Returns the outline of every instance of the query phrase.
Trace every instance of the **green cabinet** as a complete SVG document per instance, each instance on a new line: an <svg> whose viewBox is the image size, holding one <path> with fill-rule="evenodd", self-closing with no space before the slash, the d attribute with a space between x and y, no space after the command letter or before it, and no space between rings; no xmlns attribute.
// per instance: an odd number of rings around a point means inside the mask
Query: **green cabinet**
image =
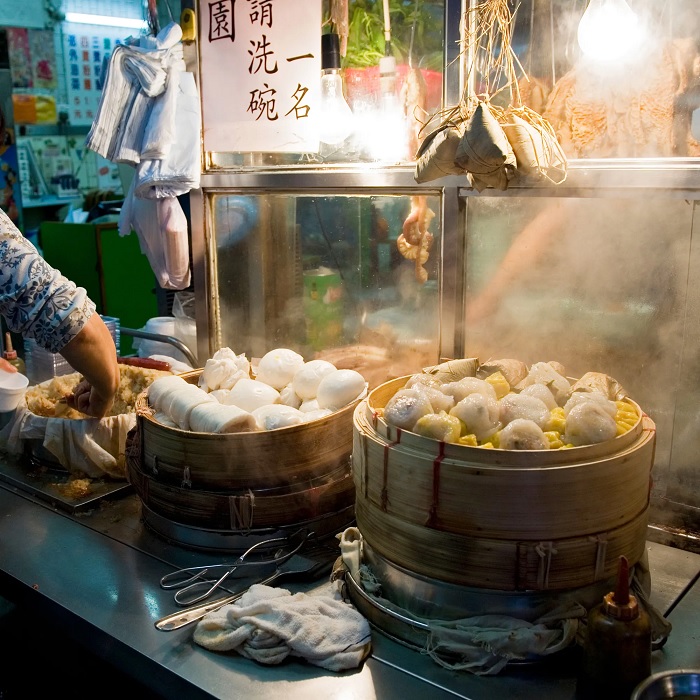
<svg viewBox="0 0 700 700"><path fill-rule="evenodd" d="M116 223L84 224L45 222L40 226L40 243L45 260L77 284L85 288L101 314L118 318L121 326L129 328L141 328L149 318L159 315L156 280L146 256L141 253L138 237L133 231L129 236L120 237ZM132 337L121 335L120 350L122 355L133 354Z"/></svg>

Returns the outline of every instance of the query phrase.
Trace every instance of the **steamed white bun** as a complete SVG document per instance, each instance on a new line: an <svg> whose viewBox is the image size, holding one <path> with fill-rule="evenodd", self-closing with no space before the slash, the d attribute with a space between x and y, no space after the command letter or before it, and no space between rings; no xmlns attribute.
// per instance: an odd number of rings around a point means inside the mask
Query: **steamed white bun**
<svg viewBox="0 0 700 700"><path fill-rule="evenodd" d="M367 389L367 384L361 374L355 370L345 369L339 369L322 378L317 389L317 399L319 408L328 408L334 411L339 409L365 394Z"/></svg>
<svg viewBox="0 0 700 700"><path fill-rule="evenodd" d="M290 383L296 373L304 364L304 360L302 356L292 350L285 348L278 348L268 352L261 358L257 368L256 379L269 385L278 390L282 389Z"/></svg>
<svg viewBox="0 0 700 700"><path fill-rule="evenodd" d="M280 403L298 409L302 402L302 399L298 396L293 387L291 383L280 390Z"/></svg>
<svg viewBox="0 0 700 700"><path fill-rule="evenodd" d="M238 381L224 400L226 405L234 405L246 411L250 412L262 406L279 402L280 395L278 391L266 383L248 378L243 378Z"/></svg>
<svg viewBox="0 0 700 700"><path fill-rule="evenodd" d="M273 430L298 424L303 422L304 416L300 411L290 406L279 404L269 404L271 405L262 406L251 411L260 430Z"/></svg>
<svg viewBox="0 0 700 700"><path fill-rule="evenodd" d="M316 397L317 389L320 382L325 376L333 372L338 371L334 364L324 360L318 359L305 363L296 373L293 378L292 383L295 392L302 400L313 399Z"/></svg>

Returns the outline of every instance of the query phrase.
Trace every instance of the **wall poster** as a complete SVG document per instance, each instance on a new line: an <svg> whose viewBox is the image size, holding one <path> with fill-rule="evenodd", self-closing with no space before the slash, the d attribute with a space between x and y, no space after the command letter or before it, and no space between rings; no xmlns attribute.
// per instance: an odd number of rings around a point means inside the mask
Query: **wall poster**
<svg viewBox="0 0 700 700"><path fill-rule="evenodd" d="M318 152L318 106L320 102L321 40L321 0L198 0L202 114L204 150L212 152Z"/></svg>
<svg viewBox="0 0 700 700"><path fill-rule="evenodd" d="M72 125L91 126L99 104L102 87L102 74L115 45L122 43L129 34L128 29L96 25L89 25L63 22L63 42L67 92L69 111L69 120Z"/></svg>

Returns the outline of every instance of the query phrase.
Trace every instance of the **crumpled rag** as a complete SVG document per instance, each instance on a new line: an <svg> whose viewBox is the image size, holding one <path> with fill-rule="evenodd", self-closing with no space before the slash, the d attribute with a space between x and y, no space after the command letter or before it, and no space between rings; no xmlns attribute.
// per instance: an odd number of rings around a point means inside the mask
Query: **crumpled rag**
<svg viewBox="0 0 700 700"><path fill-rule="evenodd" d="M350 605L330 595L291 594L288 590L254 583L236 603L225 606L208 614L198 622L194 632L194 641L205 648L216 651L234 651L247 658L269 665L279 664L289 656L301 657L312 664L333 671L341 671L357 667L369 653L371 648L371 633L367 620Z"/></svg>

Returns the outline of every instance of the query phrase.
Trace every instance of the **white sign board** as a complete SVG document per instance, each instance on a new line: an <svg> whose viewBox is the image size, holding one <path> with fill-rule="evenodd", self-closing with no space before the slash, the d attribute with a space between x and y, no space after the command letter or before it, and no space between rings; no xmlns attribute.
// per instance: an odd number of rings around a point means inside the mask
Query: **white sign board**
<svg viewBox="0 0 700 700"><path fill-rule="evenodd" d="M320 99L321 45L321 0L200 0L198 5L203 134L204 150L211 152L318 152L318 115Z"/></svg>

